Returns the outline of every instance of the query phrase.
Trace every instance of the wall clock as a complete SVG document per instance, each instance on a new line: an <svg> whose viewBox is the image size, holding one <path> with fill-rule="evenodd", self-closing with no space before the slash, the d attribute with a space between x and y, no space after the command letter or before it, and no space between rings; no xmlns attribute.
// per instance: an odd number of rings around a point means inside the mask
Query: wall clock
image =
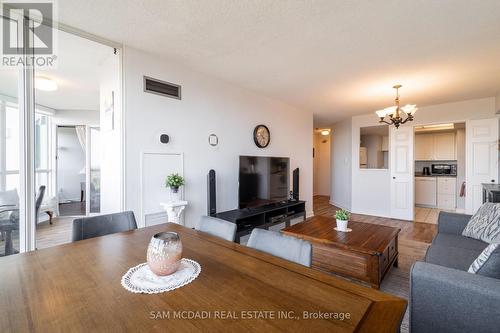
<svg viewBox="0 0 500 333"><path fill-rule="evenodd" d="M253 135L255 144L260 148L264 148L268 146L270 142L270 132L267 126L263 125L259 125L255 127Z"/></svg>

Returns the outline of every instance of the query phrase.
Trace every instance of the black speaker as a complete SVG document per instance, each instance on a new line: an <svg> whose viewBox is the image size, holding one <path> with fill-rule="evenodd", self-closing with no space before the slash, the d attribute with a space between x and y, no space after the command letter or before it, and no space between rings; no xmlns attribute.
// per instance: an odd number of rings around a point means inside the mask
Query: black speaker
<svg viewBox="0 0 500 333"><path fill-rule="evenodd" d="M164 144L167 144L169 141L169 136L166 134L161 134L160 137L160 142Z"/></svg>
<svg viewBox="0 0 500 333"><path fill-rule="evenodd" d="M216 175L215 171L211 169L208 174L207 177L207 215L210 216L215 216L216 214Z"/></svg>
<svg viewBox="0 0 500 333"><path fill-rule="evenodd" d="M294 200L298 201L299 199L299 168L296 168L293 172L293 179L292 196Z"/></svg>

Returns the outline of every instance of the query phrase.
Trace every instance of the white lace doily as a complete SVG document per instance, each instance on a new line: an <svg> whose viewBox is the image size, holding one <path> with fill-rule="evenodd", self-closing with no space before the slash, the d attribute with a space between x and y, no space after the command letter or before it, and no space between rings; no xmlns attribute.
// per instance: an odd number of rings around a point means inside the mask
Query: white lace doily
<svg viewBox="0 0 500 333"><path fill-rule="evenodd" d="M122 277L121 282L122 286L127 290L134 293L144 293L151 294L160 293L173 290L179 288L192 282L198 276L201 271L201 266L194 260L183 258L179 269L174 273L163 277L155 275L150 269L146 262L132 268Z"/></svg>

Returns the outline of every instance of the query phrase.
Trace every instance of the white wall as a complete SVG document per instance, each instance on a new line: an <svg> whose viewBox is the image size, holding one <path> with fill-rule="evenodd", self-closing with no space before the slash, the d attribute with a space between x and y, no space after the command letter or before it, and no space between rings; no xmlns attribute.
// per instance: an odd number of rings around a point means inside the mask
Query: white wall
<svg viewBox="0 0 500 333"><path fill-rule="evenodd" d="M465 211L465 197L460 197L461 187L463 182L465 182L466 172L466 129L458 129L456 132L456 142L457 164L457 193L456 191L457 199L457 211Z"/></svg>
<svg viewBox="0 0 500 333"><path fill-rule="evenodd" d="M330 203L338 207L350 210L351 208L352 182L352 170L351 166L352 160L352 119L347 119L332 126L331 142L331 194ZM359 160L359 152L358 155L358 162Z"/></svg>
<svg viewBox="0 0 500 333"><path fill-rule="evenodd" d="M496 95L495 99L496 103L494 104L496 104L495 107L496 112L500 112L500 92Z"/></svg>
<svg viewBox="0 0 500 333"><path fill-rule="evenodd" d="M300 179L301 199L307 200L307 214L312 215L313 169L312 153L313 141L313 113L298 110L283 103L190 70L170 62L166 59L155 56L130 48L125 48L124 58L125 116L125 143L124 147L126 168L125 208L133 210L140 221L140 162L141 152L177 152L184 153L185 199L189 201L185 220L187 226L195 226L201 215L206 214L206 175L212 167L217 173L217 211L236 209L238 202L238 167L239 155L253 155L290 157L292 169L300 167ZM143 92L143 75L182 85L182 100L173 99ZM258 149L253 142L253 128L259 124L266 124L271 132L271 143L267 149ZM208 137L212 132L219 137L219 145L215 148L208 145ZM159 136L162 132L168 134L171 140L167 145L159 143Z"/></svg>
<svg viewBox="0 0 500 333"><path fill-rule="evenodd" d="M100 75L100 141L100 182L100 212L104 214L116 212L123 210L123 199L122 194L124 190L123 178L122 151L122 135L123 131L122 124L122 103L120 81L120 59L119 55L112 55L106 59L101 66ZM105 115L105 110L113 101L114 105L114 113L112 121ZM141 93L134 91L130 93L136 96ZM114 99L112 99L112 92L114 92ZM131 132L135 128L131 125ZM139 108L139 112L143 109Z"/></svg>
<svg viewBox="0 0 500 333"><path fill-rule="evenodd" d="M375 121L372 117L361 116L352 118L352 154L352 187L351 210L357 213L371 215L386 216L390 215L388 204L390 200L389 184L390 176L389 169L362 169L359 167L360 127L369 127L378 125L374 114Z"/></svg>
<svg viewBox="0 0 500 333"><path fill-rule="evenodd" d="M80 183L85 181L85 175L79 173L85 166L85 155L81 146L74 128L59 127L57 131L58 139L58 166L57 181L58 187L57 192L61 203L67 200L80 200L81 192L81 188Z"/></svg>
<svg viewBox="0 0 500 333"><path fill-rule="evenodd" d="M315 156L314 159L314 195L319 195L330 196L331 186L331 181L330 183L331 175L330 168L331 160L331 139L330 135L325 136L315 132L314 137Z"/></svg>
<svg viewBox="0 0 500 333"><path fill-rule="evenodd" d="M350 154L337 154L332 157L332 163L336 165L335 159L344 159L352 156L352 212L356 213L373 215L378 216L390 216L390 170L381 170L359 169L359 146L360 128L377 125L378 119L374 113L369 113L365 115L352 117L352 149ZM420 107L415 117L415 121L403 126L413 126L452 122L461 122L471 119L478 119L495 118L495 97L479 99L430 106ZM345 183L344 175L333 172L332 185L339 181ZM337 126L342 123L334 125Z"/></svg>
<svg viewBox="0 0 500 333"><path fill-rule="evenodd" d="M56 110L55 114L52 118L53 124L60 125L80 125L99 126L99 110Z"/></svg>

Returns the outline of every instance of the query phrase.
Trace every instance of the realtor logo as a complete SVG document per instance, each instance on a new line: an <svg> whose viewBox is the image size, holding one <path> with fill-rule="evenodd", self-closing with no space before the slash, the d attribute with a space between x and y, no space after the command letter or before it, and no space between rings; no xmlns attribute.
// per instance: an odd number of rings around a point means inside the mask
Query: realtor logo
<svg viewBox="0 0 500 333"><path fill-rule="evenodd" d="M57 58L55 54L55 35L56 37L54 22L55 4L52 0L38 1L23 1L11 0L9 1L2 1L1 5L2 13L2 62L2 66L14 67L22 65L41 67L54 67Z"/></svg>

